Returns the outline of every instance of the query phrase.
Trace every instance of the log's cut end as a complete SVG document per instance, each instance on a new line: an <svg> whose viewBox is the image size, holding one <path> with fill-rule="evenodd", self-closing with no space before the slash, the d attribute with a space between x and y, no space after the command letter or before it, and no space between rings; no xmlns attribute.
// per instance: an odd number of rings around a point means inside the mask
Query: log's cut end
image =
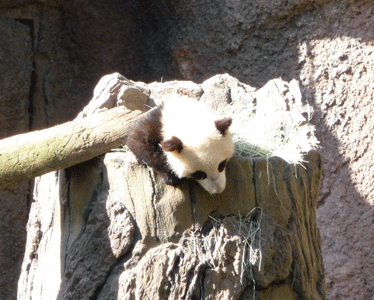
<svg viewBox="0 0 374 300"><path fill-rule="evenodd" d="M131 152L113 152L61 171L48 174L37 179L28 227L28 239L19 287L19 299L122 299L325 299L325 287L319 230L316 224L316 202L321 181L323 160L319 151L310 151L304 156L302 164L294 164L276 156L247 158L243 155L237 155L227 163L227 187L222 194L211 195L195 182L187 182L179 188L166 185L154 171L139 164ZM150 97L155 100L165 97L166 90L182 91L169 82L164 91L157 85L151 90ZM190 94L202 97L196 85L192 87L188 83L187 88ZM248 88L248 93L254 92Z"/></svg>

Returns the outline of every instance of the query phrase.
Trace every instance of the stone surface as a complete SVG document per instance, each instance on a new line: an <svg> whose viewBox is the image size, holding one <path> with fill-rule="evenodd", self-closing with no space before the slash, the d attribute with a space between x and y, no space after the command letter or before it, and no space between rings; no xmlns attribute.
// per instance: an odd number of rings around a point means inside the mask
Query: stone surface
<svg viewBox="0 0 374 300"><path fill-rule="evenodd" d="M374 292L372 273L374 262L372 250L374 242L366 237L373 235L373 186L370 182L373 174L372 124L373 30L373 1L331 0L254 1L211 1L160 0L148 5L138 1L132 1L113 3L101 0L90 1L42 0L7 0L0 3L0 15L23 20L22 24L32 29L35 74L30 105L26 105L31 113L31 128L36 129L74 119L92 96L93 87L103 75L117 71L126 77L147 82L180 79L202 82L215 74L229 73L244 83L259 88L275 77L290 81L294 78L301 82L302 98L314 106L314 120L325 160L323 186L318 209L318 221L321 229L328 284L327 294L329 299L371 299ZM25 47L24 40L15 39L20 50ZM26 210L27 195L18 198ZM16 88L24 88L30 84L19 83ZM5 30L15 28L9 22ZM25 221L21 223L19 231L23 231ZM8 249L16 248L9 242ZM6 84L11 87L12 81L8 80ZM23 117L19 122L25 125Z"/></svg>
<svg viewBox="0 0 374 300"><path fill-rule="evenodd" d="M78 119L118 106L124 106L128 109L146 111L150 105L155 104L150 101L149 96L150 92L146 85L147 84L133 82L127 79L118 73L114 73L103 76L95 88L93 97L89 104L78 114L77 119Z"/></svg>
<svg viewBox="0 0 374 300"><path fill-rule="evenodd" d="M318 211L318 219L322 233L324 257L330 299L370 299L374 297L374 285L371 279L374 266L374 256L371 250L374 245L374 240L370 237L374 236L374 192L372 179L374 175L374 132L373 103L374 49L372 41L367 41L366 35L372 34L372 17L365 17L368 11L373 11L373 7L367 5L354 5L345 11L351 17L339 22L338 30L343 34L325 40L311 41L309 48L310 53L306 58L302 75L305 80L313 83L310 89L314 96L315 106L318 107L316 117L324 121L316 130L322 144L325 160L324 177Z"/></svg>
<svg viewBox="0 0 374 300"><path fill-rule="evenodd" d="M192 299L197 296L206 299L251 299L253 293L260 299L266 299L268 294L282 295L281 299L324 299L324 275L321 253L319 231L316 225L316 203L322 168L322 158L318 152L311 152L308 158L310 162L304 170L300 165L297 169L278 158L249 161L232 160L228 169L228 191L213 198L195 183L187 184L180 189L164 185L155 173L136 163L131 153L111 153L100 159L76 166L64 172L45 175L37 182L28 229L28 243L19 290L19 299L73 299L79 298L112 299L117 296L123 299ZM252 177L255 184L249 185L246 177L234 177L239 164ZM260 174L271 173L270 178ZM267 163L273 166L269 171Z"/></svg>
<svg viewBox="0 0 374 300"><path fill-rule="evenodd" d="M28 236L24 261L18 291L18 299L85 299L92 298L105 281L110 269L120 256L126 253L131 245L135 228L133 219L121 202L108 196L107 186L109 182L103 182L103 160L98 158L62 171L50 173L36 179L32 208L28 225Z"/></svg>
<svg viewBox="0 0 374 300"><path fill-rule="evenodd" d="M139 79L136 75L139 71L137 62L142 56L136 46L132 17L134 3L111 3L103 1L84 1L49 0L33 1L22 0L18 1L5 1L0 4L0 14L10 17L27 24L30 30L33 54L33 66L35 73L33 89L30 93L31 101L29 110L32 114L30 127L35 130L58 124L73 119L91 99L93 90L100 78L106 74L119 71L126 76Z"/></svg>
<svg viewBox="0 0 374 300"><path fill-rule="evenodd" d="M374 285L371 279L374 266L374 257L371 250L374 246L374 241L367 236L373 236L374 226L372 221L374 217L373 201L374 193L372 179L374 170L372 133L373 127L372 113L373 83L373 16L374 6L371 1L267 1L265 5L257 1L240 2L228 1L174 1L172 6L179 21L171 26L165 25L170 31L169 41L177 70L182 78L200 82L217 73L227 72L250 86L261 87L271 79L279 77L288 81L294 78L300 80L303 99L314 107L314 123L317 129L317 137L321 141L322 153L325 158L323 186L318 209L318 220L321 230L328 287L327 291L328 299L369 299L374 297ZM160 40L165 30L160 28Z"/></svg>
<svg viewBox="0 0 374 300"><path fill-rule="evenodd" d="M31 83L33 54L29 27L11 18L0 17L0 72L1 76L0 83L0 138L3 138L28 131L30 119L28 108L29 108L29 96ZM23 184L11 187L5 190L0 191L0 201L1 205L0 214L0 263L0 299L15 299L16 295L17 283L25 247L26 235L25 229L27 220L28 208L29 186L28 182Z"/></svg>
<svg viewBox="0 0 374 300"><path fill-rule="evenodd" d="M316 225L316 202L322 175L322 155L317 151L310 151L303 166L292 165L277 157L248 160L234 157L227 164L227 187L222 194L211 195L194 181L185 182L180 188L165 185L160 177L150 169L139 164L132 153L118 150L64 170L47 174L36 179L28 228L28 236L18 293L18 299L175 299L265 299L276 295L282 299L325 299L325 281L319 230ZM156 103L167 98L190 95L203 97L206 89L217 96L209 103L215 106L232 99L222 91L222 84L213 84L217 78L223 78L233 86L246 87L229 75L222 75L202 85L186 82L147 84L128 81L116 73L105 77L97 87L113 86L94 99L84 110L84 114L94 114L127 101L123 95L131 87L131 94L146 99L150 95L149 103ZM254 89L247 87L243 95L252 95ZM259 102L263 96L258 92L255 96ZM277 84L265 90L277 89ZM289 110L285 105L282 110Z"/></svg>

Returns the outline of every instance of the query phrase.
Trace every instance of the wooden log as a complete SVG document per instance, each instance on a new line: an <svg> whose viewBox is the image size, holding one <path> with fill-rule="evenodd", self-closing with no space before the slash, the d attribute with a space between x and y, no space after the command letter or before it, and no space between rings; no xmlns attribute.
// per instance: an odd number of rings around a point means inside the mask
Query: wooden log
<svg viewBox="0 0 374 300"><path fill-rule="evenodd" d="M52 171L67 168L79 163L93 158L121 145L126 144L124 139L131 125L143 112L139 110L130 110L123 106L120 106L82 119L76 120L43 130L23 134L0 140L0 189L29 180Z"/></svg>

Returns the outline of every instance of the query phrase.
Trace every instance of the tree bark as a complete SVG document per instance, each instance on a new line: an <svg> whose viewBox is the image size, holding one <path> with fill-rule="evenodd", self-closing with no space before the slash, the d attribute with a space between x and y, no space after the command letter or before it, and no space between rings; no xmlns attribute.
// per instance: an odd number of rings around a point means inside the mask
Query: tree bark
<svg viewBox="0 0 374 300"><path fill-rule="evenodd" d="M125 137L128 132L131 125L142 113L140 110L130 110L123 106L120 106L85 118L69 122L47 129L19 135L4 139L0 141L0 189L19 183L30 180L37 176L56 170L64 169L93 158L121 145L125 144Z"/></svg>

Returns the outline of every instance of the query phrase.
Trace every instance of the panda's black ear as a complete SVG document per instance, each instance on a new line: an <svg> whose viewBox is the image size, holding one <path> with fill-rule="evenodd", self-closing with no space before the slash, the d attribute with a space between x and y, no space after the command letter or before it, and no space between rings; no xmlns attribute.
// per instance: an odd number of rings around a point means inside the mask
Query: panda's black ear
<svg viewBox="0 0 374 300"><path fill-rule="evenodd" d="M171 139L163 141L160 144L163 150L169 152L177 151L179 154L183 149L183 145L182 141L178 138L174 136Z"/></svg>
<svg viewBox="0 0 374 300"><path fill-rule="evenodd" d="M232 123L232 119L230 118L222 118L224 119L217 120L215 121L215 125L218 131L224 136L226 133L228 129Z"/></svg>

